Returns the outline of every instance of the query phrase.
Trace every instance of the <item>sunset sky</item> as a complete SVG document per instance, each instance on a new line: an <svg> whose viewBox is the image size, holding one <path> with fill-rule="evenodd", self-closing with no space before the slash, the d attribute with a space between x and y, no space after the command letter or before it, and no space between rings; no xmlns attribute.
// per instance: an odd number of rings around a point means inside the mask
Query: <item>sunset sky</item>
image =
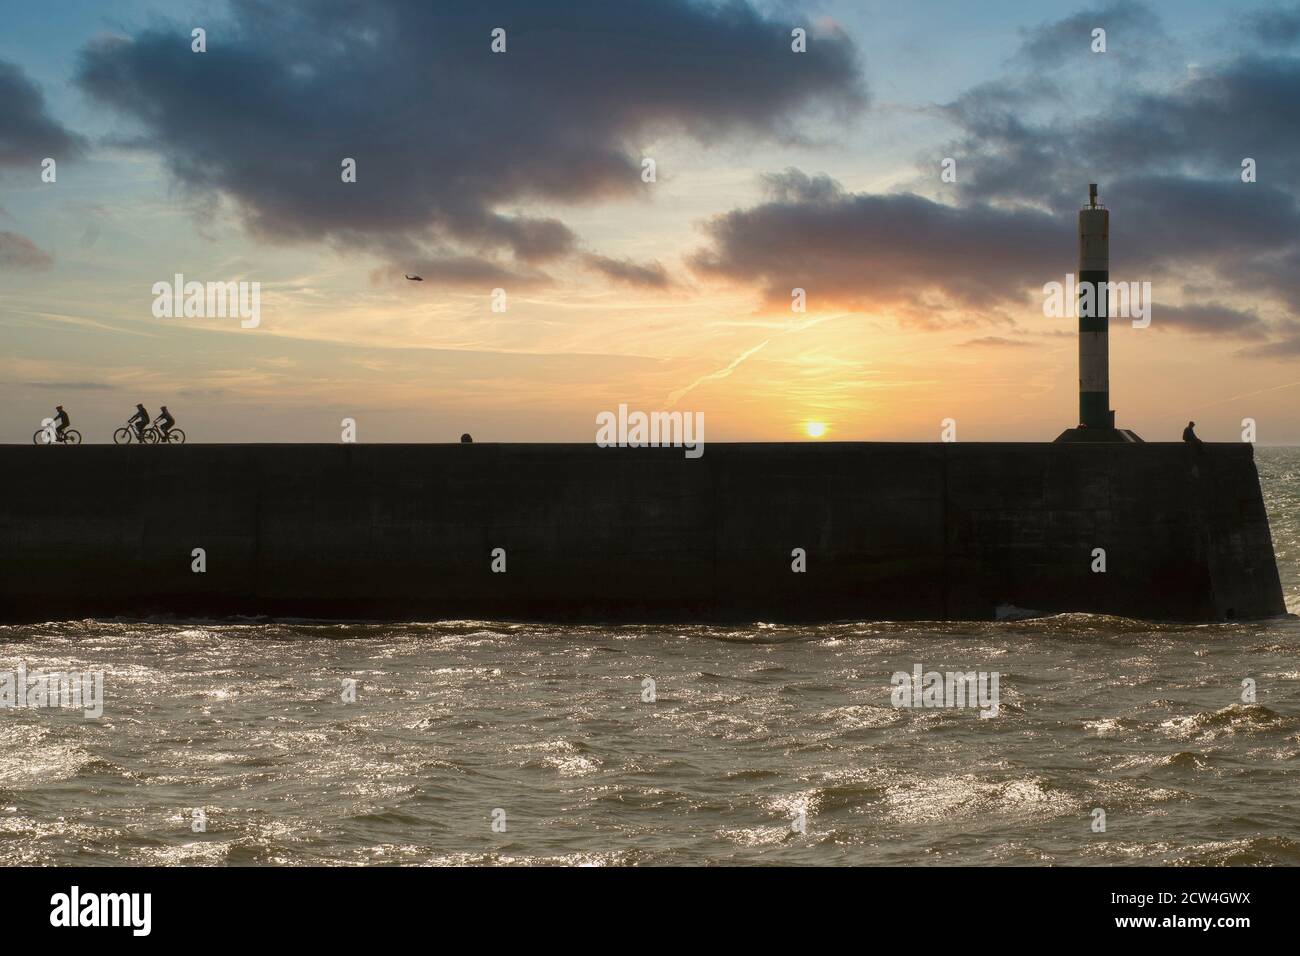
<svg viewBox="0 0 1300 956"><path fill-rule="evenodd" d="M342 417L356 418L359 440L593 441L596 414L619 406L705 412L707 440L807 440L820 422L823 440L938 440L942 418L956 419L958 440L1050 440L1077 421L1076 320L1044 317L1042 286L1076 270L1076 212L1094 181L1111 213L1111 280L1150 281L1155 304L1149 329L1111 321L1111 396L1118 423L1149 440L1176 440L1190 417L1205 440L1239 441L1243 417L1256 419L1260 444L1300 444L1300 6L1190 2L1088 6L1058 2L691 2L676 0L446 2L259 0L206 3L5 0L0 41L0 441L24 443L59 401L88 441L105 442L138 402L169 405L193 441L338 441ZM237 318L155 318L152 287L179 272L188 280L261 282L261 326L245 330ZM807 53L791 52L793 28L808 30ZM207 30L207 53L191 52L192 28ZM43 158L57 160L57 182L41 182ZM943 158L956 159L956 183L940 181ZM341 181L343 158L356 158L357 182ZM806 289L807 312L791 312L794 287ZM506 53L489 49L495 27L506 29ZM1106 53L1091 52L1093 29L1106 29ZM1257 161L1257 182L1241 182L1245 157ZM492 289L506 289L506 312L492 312ZM658 181L643 182L643 159L654 159Z"/></svg>

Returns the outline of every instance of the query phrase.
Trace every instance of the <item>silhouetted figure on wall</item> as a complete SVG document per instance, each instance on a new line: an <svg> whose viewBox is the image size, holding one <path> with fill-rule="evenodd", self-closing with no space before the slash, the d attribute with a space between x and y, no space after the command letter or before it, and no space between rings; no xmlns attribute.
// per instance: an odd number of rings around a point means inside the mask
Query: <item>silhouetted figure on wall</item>
<svg viewBox="0 0 1300 956"><path fill-rule="evenodd" d="M171 429L175 424L175 420L164 404L161 408L161 413L158 417L155 423L160 426L161 439L164 444L168 441Z"/></svg>
<svg viewBox="0 0 1300 956"><path fill-rule="evenodd" d="M70 425L70 419L62 405L56 405L56 412L53 421L56 431L56 441L61 442L65 441L64 431Z"/></svg>
<svg viewBox="0 0 1300 956"><path fill-rule="evenodd" d="M144 442L144 428L150 425L151 420L150 415L142 404L138 403L136 413L129 419L127 425L135 428L137 438L140 442Z"/></svg>
<svg viewBox="0 0 1300 956"><path fill-rule="evenodd" d="M1201 440L1194 432L1195 422L1190 420L1182 435L1184 441L1191 447L1199 450L1203 444Z"/></svg>

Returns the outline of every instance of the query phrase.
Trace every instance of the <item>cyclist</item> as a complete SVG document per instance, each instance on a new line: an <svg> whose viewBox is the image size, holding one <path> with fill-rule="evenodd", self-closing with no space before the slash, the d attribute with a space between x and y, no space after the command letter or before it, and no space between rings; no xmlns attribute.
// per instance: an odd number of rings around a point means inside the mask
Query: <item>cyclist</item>
<svg viewBox="0 0 1300 956"><path fill-rule="evenodd" d="M53 420L56 431L56 441L60 443L66 441L64 431L70 424L70 419L62 405L56 405L56 415Z"/></svg>
<svg viewBox="0 0 1300 956"><path fill-rule="evenodd" d="M161 408L161 413L154 423L160 426L161 443L168 443L170 432L176 421L164 404Z"/></svg>
<svg viewBox="0 0 1300 956"><path fill-rule="evenodd" d="M138 403L136 407L137 411L127 422L128 426L134 427L137 439L142 443L144 442L144 428L150 424L151 419L149 414L143 405Z"/></svg>

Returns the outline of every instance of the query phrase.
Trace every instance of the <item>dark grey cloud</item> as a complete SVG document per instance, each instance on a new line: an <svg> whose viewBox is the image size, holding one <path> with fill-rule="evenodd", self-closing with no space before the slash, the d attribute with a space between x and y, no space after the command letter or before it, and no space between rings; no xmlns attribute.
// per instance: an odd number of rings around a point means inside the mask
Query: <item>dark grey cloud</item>
<svg viewBox="0 0 1300 956"><path fill-rule="evenodd" d="M1230 179L1214 181L1187 176L1141 175L1117 180L1102 198L1112 207L1112 269L1118 264L1128 272L1152 272L1174 266L1201 265L1234 278L1244 262L1289 248L1300 241L1300 204L1292 194L1273 186Z"/></svg>
<svg viewBox="0 0 1300 956"><path fill-rule="evenodd" d="M1007 323L1005 309L1041 303L1041 286L1072 271L1076 249L1074 212L1057 214L1034 208L971 203L948 205L909 193L882 195L848 192L836 181L791 169L764 177L770 200L716 217L704 225L711 243L689 259L693 268L703 274L761 286L768 304L788 307L792 288L805 288L810 306L929 313L930 320L905 319L909 324L939 329L975 322ZM1299 253L1280 260L1251 255L1261 248L1283 248L1300 238L1300 207L1289 193L1256 184L1254 188L1175 177L1141 177L1122 183L1112 196L1123 212L1123 229L1112 229L1112 281L1151 281L1155 297L1154 328L1261 343L1278 330L1254 310L1208 301L1206 288L1173 281L1172 277L1204 263L1209 278L1247 292L1258 292L1274 280L1300 285ZM976 347L1013 347L1032 343L988 335L963 344ZM1185 306L1162 305L1159 298L1170 286L1181 286ZM1201 228L1207 219L1218 224L1214 231ZM1263 348L1242 354L1273 355Z"/></svg>
<svg viewBox="0 0 1300 956"><path fill-rule="evenodd" d="M519 212L530 203L571 204L642 193L640 143L669 132L707 143L733 137L780 139L795 136L801 114L809 110L856 111L867 98L853 43L836 31L815 37L807 54L790 53L788 21L766 18L745 0L710 5L686 0L567 0L562 5L513 0L484 4L388 0L316 2L233 0L229 22L208 25L207 54L191 53L188 24L92 44L82 52L77 82L93 99L135 122L134 143L160 155L178 181L196 193L234 198L254 231L272 239L369 247L394 260L410 244L489 259L505 254L531 266L572 253L576 238L564 223ZM343 157L357 160L357 183L339 180ZM507 53L490 52L491 30L506 29Z"/></svg>
<svg viewBox="0 0 1300 956"><path fill-rule="evenodd" d="M1122 0L1104 6L1091 8L1062 19L1022 30L1022 44L1018 56L1036 67L1060 67L1064 62L1098 56L1106 56L1123 60L1126 65L1139 63L1150 51L1152 44L1163 43L1164 33L1157 15L1145 4ZM1107 47L1105 54L1092 52L1092 31L1097 28L1106 30Z"/></svg>
<svg viewBox="0 0 1300 956"><path fill-rule="evenodd" d="M655 289L665 289L671 286L671 281L664 267L656 261L646 264L640 264L628 259L619 259L593 254L583 257L588 266L612 280L629 285Z"/></svg>
<svg viewBox="0 0 1300 956"><path fill-rule="evenodd" d="M1185 80L1131 82L1136 66L1079 84L1072 79L1098 65L1086 59L1091 28L1105 27L1112 53L1118 27L1129 49L1158 49L1168 42L1152 9L1139 4L1113 4L1030 29L1008 76L974 87L939 109L963 132L922 162L931 183L939 155L956 158L958 178L945 204L913 194L850 194L832 180L793 170L765 177L769 201L718 217L705 225L710 243L691 260L700 272L760 285L769 303L788 302L791 287L806 287L810 302L860 308L890 304L939 315L955 302L968 317L1007 322L999 305L1033 301L1042 283L1074 270L1076 212L1087 200L1087 183L1100 183L1102 200L1112 208L1111 280L1151 281L1157 302L1176 286L1196 285L1183 307L1159 307L1157 325L1182 332L1262 343L1248 354L1266 354L1268 336L1281 334L1279 324L1244 308L1194 304L1237 294L1261 297L1295 313L1300 302L1300 56L1239 51L1218 63L1202 64ZM1241 182L1241 160L1256 159L1258 182Z"/></svg>
<svg viewBox="0 0 1300 956"><path fill-rule="evenodd" d="M1173 329L1203 335L1251 340L1267 339L1272 327L1253 310L1242 310L1216 303L1209 303L1201 305L1169 306L1156 303L1152 312L1152 328L1163 330Z"/></svg>
<svg viewBox="0 0 1300 956"><path fill-rule="evenodd" d="M740 282L759 282L769 303L790 303L792 288L805 288L810 307L830 305L870 309L921 303L936 290L950 300L972 308L1023 300L1029 288L1063 275L1074 251L1074 232L1051 214L1031 209L1009 209L980 204L955 207L909 193L886 195L851 193L824 176L810 177L796 169L767 179L773 193L768 202L715 217L704 225L712 244L691 257L690 263L697 272Z"/></svg>
<svg viewBox="0 0 1300 956"><path fill-rule="evenodd" d="M25 237L10 231L0 231L0 271L42 271L51 267L53 263L53 257L46 253Z"/></svg>
<svg viewBox="0 0 1300 956"><path fill-rule="evenodd" d="M60 160L77 156L83 150L83 140L48 115L42 92L25 74L19 66L0 60L0 167L32 165L34 176L38 171L41 160L48 157Z"/></svg>
<svg viewBox="0 0 1300 956"><path fill-rule="evenodd" d="M1085 183L1099 182L1103 201L1113 208L1112 268L1128 272L1127 278L1156 278L1188 266L1203 269L1206 282L1272 297L1293 310L1300 309L1300 284L1293 268L1300 260L1300 118L1300 55L1265 55L1247 49L1218 64L1203 65L1186 81L1160 91L1113 92L1081 113L1052 92L1035 89L1016 76L975 89L944 109L967 132L947 148L959 158L959 202L1029 203L1068 216L1083 203ZM1256 182L1242 182L1242 160L1255 160Z"/></svg>
<svg viewBox="0 0 1300 956"><path fill-rule="evenodd" d="M1293 190L1300 173L1300 56L1244 49L1219 62L1198 65L1186 79L1156 89L1141 83L1106 88L1087 83L1082 96L1069 96L1073 85L1065 80L1044 80L1040 72L1014 73L976 87L940 108L965 134L947 147L963 169L957 190L967 198L1031 202L1066 212L1078 204L1078 182L1098 182L1108 186L1138 176L1179 176L1241 185L1241 163L1246 157L1256 160L1259 184ZM1042 28L1054 36L1075 17Z"/></svg>
<svg viewBox="0 0 1300 956"><path fill-rule="evenodd" d="M1248 157L1256 160L1260 184L1296 183L1300 167L1300 56L1246 53L1224 63L1201 68L1191 80L1170 91L1137 96L1096 117L1097 123L1086 133L1080 129L1069 144L1082 150L1081 156L1096 167L1105 164L1123 171L1186 170L1195 174L1240 181L1241 161Z"/></svg>
<svg viewBox="0 0 1300 956"><path fill-rule="evenodd" d="M830 203L842 201L846 196L845 190L841 184L825 174L808 175L798 168L790 167L779 173L764 174L761 178L766 192L776 201L784 203L800 202L805 203Z"/></svg>

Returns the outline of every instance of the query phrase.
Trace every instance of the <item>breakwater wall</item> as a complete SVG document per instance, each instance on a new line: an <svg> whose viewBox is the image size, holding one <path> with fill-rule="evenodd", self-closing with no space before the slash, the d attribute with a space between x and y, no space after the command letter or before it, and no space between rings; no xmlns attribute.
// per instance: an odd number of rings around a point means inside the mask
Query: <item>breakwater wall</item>
<svg viewBox="0 0 1300 956"><path fill-rule="evenodd" d="M844 619L991 619L1000 604L1043 612L1098 612L1150 619L1208 621L1274 616L1285 608L1251 445L1206 445L1200 452L1179 444L772 443L707 445L701 459L686 459L681 448L599 448L593 444L0 446L0 622L102 617L269 615L318 618L404 619L475 618L632 621L810 621ZM194 549L202 549L206 570L196 574ZM1094 571L1098 548L1105 550L1105 572ZM797 573L795 549L802 549L807 570Z"/></svg>

